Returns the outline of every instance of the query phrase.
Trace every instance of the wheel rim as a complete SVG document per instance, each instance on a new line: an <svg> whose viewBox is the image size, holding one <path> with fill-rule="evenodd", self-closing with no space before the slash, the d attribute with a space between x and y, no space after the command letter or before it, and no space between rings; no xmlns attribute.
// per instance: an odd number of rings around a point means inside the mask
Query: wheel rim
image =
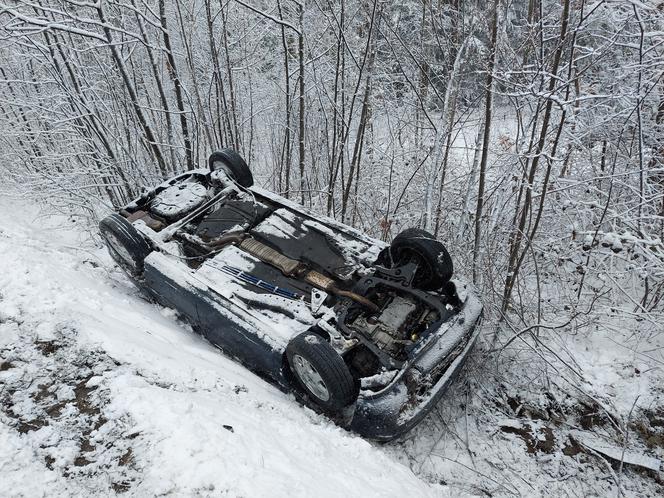
<svg viewBox="0 0 664 498"><path fill-rule="evenodd" d="M111 255L116 257L113 258L120 264L124 265L132 269L135 269L135 262L133 258L127 249L115 235L107 231L104 236L111 251Z"/></svg>
<svg viewBox="0 0 664 498"><path fill-rule="evenodd" d="M303 384L314 396L323 401L329 401L330 395L326 385L322 378L313 365L306 359L297 354L293 356L293 366L298 377Z"/></svg>

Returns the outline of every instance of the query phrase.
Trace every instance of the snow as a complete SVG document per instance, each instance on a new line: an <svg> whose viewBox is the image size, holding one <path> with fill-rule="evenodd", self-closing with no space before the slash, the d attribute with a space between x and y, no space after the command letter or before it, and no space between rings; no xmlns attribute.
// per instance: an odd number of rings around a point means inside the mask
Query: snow
<svg viewBox="0 0 664 498"><path fill-rule="evenodd" d="M334 219L309 210L302 205L280 196L268 190L255 186L249 190L258 196L273 200L296 212L301 212L313 220L317 220L325 224L341 231L348 235L366 243L369 245L376 243L386 247L385 243L369 238L367 235L356 229L341 223Z"/></svg>
<svg viewBox="0 0 664 498"><path fill-rule="evenodd" d="M270 215L269 219L262 222L254 229L255 232L263 235L286 239L294 237L300 234L304 230L304 227L297 226L292 222L297 221L296 215L286 209L279 209Z"/></svg>
<svg viewBox="0 0 664 498"><path fill-rule="evenodd" d="M372 376L368 377L362 377L361 382L362 389L374 389L377 387L382 387L387 385L392 382L396 375L398 374L398 370L387 370L383 369L382 371Z"/></svg>
<svg viewBox="0 0 664 498"><path fill-rule="evenodd" d="M158 307L146 300L74 218L36 218L36 210L17 200L1 199L0 204L0 484L14 496L105 496L122 493L128 496L406 496L619 496L613 473L601 459L587 452L569 451L571 429L616 444L616 432L607 412L630 431L626 454L642 456L649 462L664 459L662 447L645 445L630 420L643 424L642 410L662 407L662 325L607 317L594 327L538 336L554 353L570 362L582 377L563 370L542 371L542 364L518 338L508 349L488 356L496 323L483 323L480 341L465 370L430 415L399 441L379 446L341 429L228 358L191 331L171 309ZM628 461L619 477L623 496L659 496L662 488L651 475L636 471ZM458 287L462 299L473 290Z"/></svg>
<svg viewBox="0 0 664 498"><path fill-rule="evenodd" d="M646 456L640 453L628 451L623 447L618 446L595 436L575 430L570 433L572 437L585 446L618 462L622 462L646 468L653 471L659 471L661 468L661 460Z"/></svg>
<svg viewBox="0 0 664 498"><path fill-rule="evenodd" d="M289 238L301 236L311 229L323 235L340 250L343 257L349 267L357 266L356 261L365 264L372 264L376 259L380 251L384 246L380 241L368 239L365 235L361 239L349 229L339 230L338 223L321 216L322 221L336 227L336 231L319 222L297 214L285 208L279 208L253 230L261 235L283 238ZM279 199L279 202L287 203L286 199Z"/></svg>
<svg viewBox="0 0 664 498"><path fill-rule="evenodd" d="M258 260L234 246L227 246L213 258L206 261L195 273L196 279L200 280L228 299L235 298L248 304L253 303L260 303L268 305L264 308L258 307L246 307L251 315L255 320L256 328L265 341L274 347L283 350L288 342L293 336L305 331L316 323L316 319L312 316L309 305L303 301L296 301L273 294L268 294L252 290L251 286L240 282L233 277L221 270L225 264L251 273ZM273 310L275 309L284 309L284 314Z"/></svg>
<svg viewBox="0 0 664 498"><path fill-rule="evenodd" d="M207 199L207 188L204 184L195 182L187 181L181 183L177 183L167 188L158 194L150 203L150 209L157 214L168 218L186 213L200 206Z"/></svg>
<svg viewBox="0 0 664 498"><path fill-rule="evenodd" d="M33 450L16 431L4 424L0 424L0 476L2 476L2 487L6 490L12 489L16 496L36 497L57 495L64 496L70 489L65 478L53 471L46 468L42 463L38 461Z"/></svg>
<svg viewBox="0 0 664 498"><path fill-rule="evenodd" d="M373 264L378 256L382 247L378 245L377 241L371 245L361 241L341 236L330 228L316 221L310 220L304 220L304 226L317 231L323 234L330 240L334 240L335 244L340 248L346 261L351 262L358 260L366 264Z"/></svg>
<svg viewBox="0 0 664 498"><path fill-rule="evenodd" d="M120 491L132 496L164 495L169 496L334 496L345 495L380 496L438 496L444 487L424 482L382 449L344 430L306 408L229 359L178 321L173 312L146 302L125 276L116 269L103 249L96 247L79 227L58 231L34 220L34 210L17 218L4 200L0 203L0 357L11 365L0 373L3 407L0 411L0 480L16 496L113 494ZM40 428L17 431L21 424L36 420L45 422ZM44 408L57 401L60 412L45 413Z"/></svg>

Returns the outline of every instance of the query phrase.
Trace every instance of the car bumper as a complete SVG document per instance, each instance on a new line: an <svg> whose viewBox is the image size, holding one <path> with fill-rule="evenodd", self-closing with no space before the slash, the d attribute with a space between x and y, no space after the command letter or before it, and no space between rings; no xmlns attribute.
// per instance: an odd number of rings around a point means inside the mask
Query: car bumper
<svg viewBox="0 0 664 498"><path fill-rule="evenodd" d="M389 385L380 392L372 393L362 392L356 402L349 429L367 438L382 441L389 441L408 431L417 424L436 406L451 384L457 378L477 339L480 331L478 325L482 310L479 300L474 293L470 293L465 302L462 311L447 327L436 332L436 337L419 353L408 367L401 371Z"/></svg>

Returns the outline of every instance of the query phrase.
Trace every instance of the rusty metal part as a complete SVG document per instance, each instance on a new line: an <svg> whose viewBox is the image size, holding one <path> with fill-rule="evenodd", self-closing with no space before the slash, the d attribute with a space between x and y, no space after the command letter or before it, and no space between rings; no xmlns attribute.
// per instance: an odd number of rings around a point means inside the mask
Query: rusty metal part
<svg viewBox="0 0 664 498"><path fill-rule="evenodd" d="M253 238L246 238L240 243L240 247L247 252L262 261L272 265L281 270L286 276L295 276L303 267L302 263L296 260L287 257L270 247Z"/></svg>
<svg viewBox="0 0 664 498"><path fill-rule="evenodd" d="M314 270L310 270L305 274L303 276L304 280L315 287L325 290L334 286L335 286L335 281L332 279Z"/></svg>
<svg viewBox="0 0 664 498"><path fill-rule="evenodd" d="M309 270L303 275L303 279L308 283L318 288L339 296L347 297L361 304L375 312L376 312L380 309L375 304L368 299L353 292L344 290L338 288L334 280L314 270Z"/></svg>
<svg viewBox="0 0 664 498"><path fill-rule="evenodd" d="M234 244L261 261L271 265L282 271L286 276L300 278L311 285L317 288L339 296L350 298L375 312L379 310L378 306L366 298L353 292L339 289L334 280L316 271L309 269L301 262L286 256L257 240L249 237L243 232L235 232L223 236L207 244L210 248L219 249L229 244Z"/></svg>
<svg viewBox="0 0 664 498"><path fill-rule="evenodd" d="M332 293L340 296L347 297L363 305L368 308L373 312L377 312L381 309L377 305L367 298L351 291L339 289L335 285L331 288L325 289Z"/></svg>
<svg viewBox="0 0 664 498"><path fill-rule="evenodd" d="M227 245L232 244L239 245L248 235L244 232L231 232L219 237L208 243L202 241L198 242L212 249L221 249Z"/></svg>
<svg viewBox="0 0 664 498"><path fill-rule="evenodd" d="M120 211L121 215L126 217L129 222L132 223L135 221L140 220L144 222L149 228L157 232L164 228L164 223L154 218L147 212L142 210L138 210L133 213L130 213L124 209Z"/></svg>

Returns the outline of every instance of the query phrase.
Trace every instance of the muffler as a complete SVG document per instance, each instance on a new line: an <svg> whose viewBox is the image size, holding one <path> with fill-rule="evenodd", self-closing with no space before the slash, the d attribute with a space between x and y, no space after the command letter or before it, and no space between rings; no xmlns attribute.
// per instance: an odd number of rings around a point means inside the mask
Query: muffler
<svg viewBox="0 0 664 498"><path fill-rule="evenodd" d="M231 243L236 245L261 261L277 268L286 276L303 280L314 287L339 296L346 297L366 307L376 313L380 308L368 299L356 293L339 288L334 280L318 272L307 267L304 263L286 256L281 253L244 233L230 233L208 244L208 246L218 249Z"/></svg>

